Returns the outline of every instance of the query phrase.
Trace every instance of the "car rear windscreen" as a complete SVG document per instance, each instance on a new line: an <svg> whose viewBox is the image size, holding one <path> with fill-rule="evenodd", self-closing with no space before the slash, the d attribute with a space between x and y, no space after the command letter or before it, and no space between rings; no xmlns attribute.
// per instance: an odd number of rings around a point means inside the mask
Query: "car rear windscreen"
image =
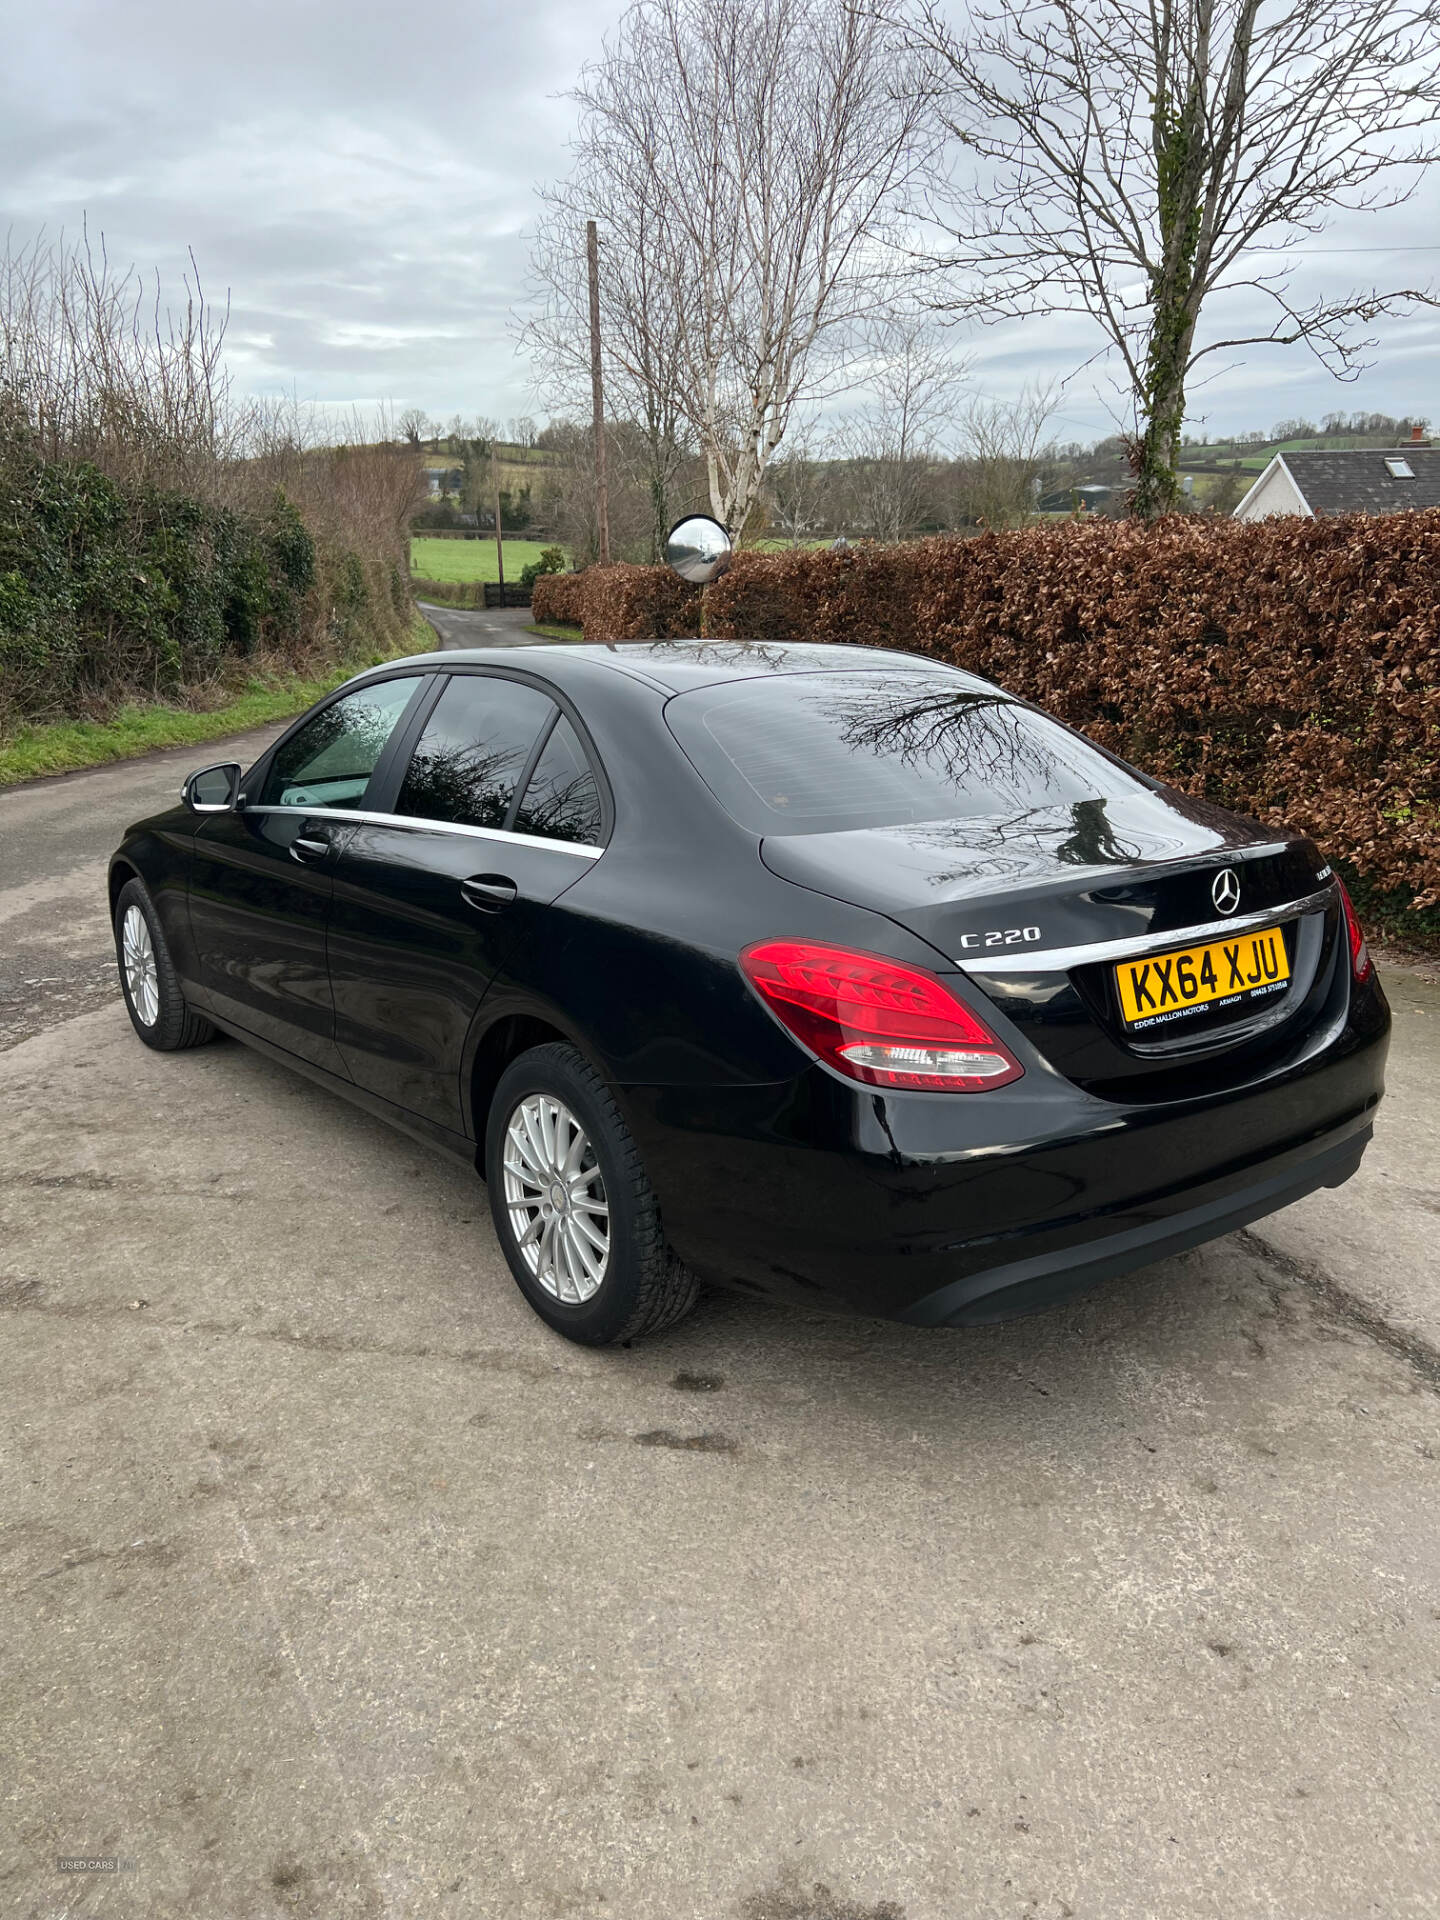
<svg viewBox="0 0 1440 1920"><path fill-rule="evenodd" d="M1064 728L993 690L942 673L879 669L735 681L678 695L665 706L666 720L694 765L735 820L756 834L811 834L943 819L991 817L1146 791L1140 780Z"/></svg>

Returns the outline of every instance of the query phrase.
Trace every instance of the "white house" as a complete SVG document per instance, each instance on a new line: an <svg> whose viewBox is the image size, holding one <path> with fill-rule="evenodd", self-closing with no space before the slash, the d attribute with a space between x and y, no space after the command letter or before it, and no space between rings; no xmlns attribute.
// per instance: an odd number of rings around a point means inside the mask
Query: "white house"
<svg viewBox="0 0 1440 1920"><path fill-rule="evenodd" d="M1250 520L1284 514L1318 517L1355 512L1386 514L1414 508L1440 506L1440 448L1413 442L1395 449L1299 450L1276 454L1234 510L1234 518Z"/></svg>

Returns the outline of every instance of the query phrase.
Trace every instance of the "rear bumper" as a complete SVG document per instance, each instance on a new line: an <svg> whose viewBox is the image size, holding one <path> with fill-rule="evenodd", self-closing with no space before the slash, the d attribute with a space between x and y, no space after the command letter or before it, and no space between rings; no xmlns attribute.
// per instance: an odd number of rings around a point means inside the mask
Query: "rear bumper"
<svg viewBox="0 0 1440 1920"><path fill-rule="evenodd" d="M1244 1226L1324 1186L1339 1186L1355 1172L1372 1135L1369 1122L1298 1154L1283 1156L1283 1169L1272 1160L1270 1176L1248 1186L1199 1199L1181 1211L1135 1221L1092 1240L997 1267L950 1282L916 1302L899 1317L912 1324L932 1326L985 1325L1039 1311L1105 1279L1189 1249Z"/></svg>
<svg viewBox="0 0 1440 1920"><path fill-rule="evenodd" d="M986 1096L888 1095L849 1086L817 1066L793 1082L730 1089L627 1087L620 1092L658 1194L668 1237L679 1255L707 1279L820 1307L931 1325L977 1324L1038 1310L1092 1283L1220 1236L1354 1172L1368 1143L1382 1089L1389 1013L1377 992L1358 1024L1348 1024L1328 1045L1259 1084L1190 1102L1130 1108L1098 1100L1053 1074L1036 1073Z"/></svg>

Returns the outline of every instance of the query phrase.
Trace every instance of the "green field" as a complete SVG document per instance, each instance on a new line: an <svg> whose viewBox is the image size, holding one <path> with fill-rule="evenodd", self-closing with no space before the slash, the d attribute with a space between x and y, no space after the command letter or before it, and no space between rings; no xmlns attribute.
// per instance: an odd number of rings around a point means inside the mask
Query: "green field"
<svg viewBox="0 0 1440 1920"><path fill-rule="evenodd" d="M416 536L410 542L410 572L423 578L448 583L499 580L494 538L454 540ZM524 566L538 560L547 543L506 537L504 544L505 577L511 584L517 581Z"/></svg>

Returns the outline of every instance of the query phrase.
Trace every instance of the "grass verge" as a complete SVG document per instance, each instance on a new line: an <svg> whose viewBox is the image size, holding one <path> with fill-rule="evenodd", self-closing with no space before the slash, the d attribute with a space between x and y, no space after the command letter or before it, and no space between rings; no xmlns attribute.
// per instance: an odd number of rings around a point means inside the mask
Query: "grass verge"
<svg viewBox="0 0 1440 1920"><path fill-rule="evenodd" d="M564 625L539 623L531 625L524 629L527 633L563 641L575 642L584 641L582 628Z"/></svg>
<svg viewBox="0 0 1440 1920"><path fill-rule="evenodd" d="M86 769L159 749L202 744L292 717L363 667L413 651L432 651L434 631L417 615L407 645L392 656L379 651L359 656L318 679L296 677L252 679L226 704L202 712L164 704L125 704L107 722L73 721L24 728L0 744L0 789L43 775Z"/></svg>

